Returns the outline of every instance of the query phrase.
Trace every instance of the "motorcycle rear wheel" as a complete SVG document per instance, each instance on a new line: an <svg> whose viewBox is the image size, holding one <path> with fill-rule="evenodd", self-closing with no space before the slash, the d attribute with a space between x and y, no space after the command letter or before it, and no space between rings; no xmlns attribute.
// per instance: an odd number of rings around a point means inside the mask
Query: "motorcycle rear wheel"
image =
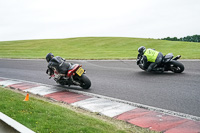
<svg viewBox="0 0 200 133"><path fill-rule="evenodd" d="M83 74L80 78L81 81L81 85L80 86L84 89L89 89L91 85L91 82L87 76Z"/></svg>
<svg viewBox="0 0 200 133"><path fill-rule="evenodd" d="M184 65L181 63L177 61L173 60L171 60L169 64L170 68L171 71L175 73L182 73L184 70Z"/></svg>

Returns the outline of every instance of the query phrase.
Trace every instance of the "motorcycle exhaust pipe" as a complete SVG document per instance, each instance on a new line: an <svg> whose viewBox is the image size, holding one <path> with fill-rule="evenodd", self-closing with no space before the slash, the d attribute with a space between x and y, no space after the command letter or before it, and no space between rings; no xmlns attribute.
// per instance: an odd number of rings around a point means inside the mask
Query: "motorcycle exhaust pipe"
<svg viewBox="0 0 200 133"><path fill-rule="evenodd" d="M181 55L179 55L177 56L172 60L177 60L181 58Z"/></svg>

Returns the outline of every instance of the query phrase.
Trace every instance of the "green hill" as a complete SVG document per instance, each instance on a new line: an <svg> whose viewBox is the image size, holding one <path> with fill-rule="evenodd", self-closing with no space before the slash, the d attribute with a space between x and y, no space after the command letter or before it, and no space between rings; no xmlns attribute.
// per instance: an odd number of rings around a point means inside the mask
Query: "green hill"
<svg viewBox="0 0 200 133"><path fill-rule="evenodd" d="M176 56L177 55L182 55L182 59L200 59L200 43L190 42L171 41L151 39L137 38L115 37L80 37L78 38L56 39L30 40L14 41L6 41L0 42L0 58L45 58L47 53L52 52L56 56L60 56L67 59L135 59L137 56L137 50L139 46L144 46L148 48L154 48L159 51L163 53L163 54L172 53Z"/></svg>

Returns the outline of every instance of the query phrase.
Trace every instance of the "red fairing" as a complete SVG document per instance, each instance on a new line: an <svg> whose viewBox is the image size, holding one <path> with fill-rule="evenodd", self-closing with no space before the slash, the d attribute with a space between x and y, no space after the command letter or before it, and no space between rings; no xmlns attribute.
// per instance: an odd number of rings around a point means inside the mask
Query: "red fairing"
<svg viewBox="0 0 200 133"><path fill-rule="evenodd" d="M55 74L59 74L55 69L54 72Z"/></svg>
<svg viewBox="0 0 200 133"><path fill-rule="evenodd" d="M71 77L71 76L79 67L79 65L77 63L73 69L68 71L67 77Z"/></svg>
<svg viewBox="0 0 200 133"><path fill-rule="evenodd" d="M53 76L52 74L51 77L55 77L55 75L54 74L59 74L58 73L55 69L54 72Z"/></svg>

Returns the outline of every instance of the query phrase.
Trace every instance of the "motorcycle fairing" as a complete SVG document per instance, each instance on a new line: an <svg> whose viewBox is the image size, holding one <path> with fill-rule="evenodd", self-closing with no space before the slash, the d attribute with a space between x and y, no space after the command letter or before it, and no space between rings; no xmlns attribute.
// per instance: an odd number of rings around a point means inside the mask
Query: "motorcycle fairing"
<svg viewBox="0 0 200 133"><path fill-rule="evenodd" d="M75 64L71 66L70 67L71 70L68 71L67 76L67 77L71 77L71 76L73 73L79 66L78 64Z"/></svg>
<svg viewBox="0 0 200 133"><path fill-rule="evenodd" d="M163 61L161 62L165 62L165 63L170 61L173 57L174 55L171 53L169 53L163 57Z"/></svg>

